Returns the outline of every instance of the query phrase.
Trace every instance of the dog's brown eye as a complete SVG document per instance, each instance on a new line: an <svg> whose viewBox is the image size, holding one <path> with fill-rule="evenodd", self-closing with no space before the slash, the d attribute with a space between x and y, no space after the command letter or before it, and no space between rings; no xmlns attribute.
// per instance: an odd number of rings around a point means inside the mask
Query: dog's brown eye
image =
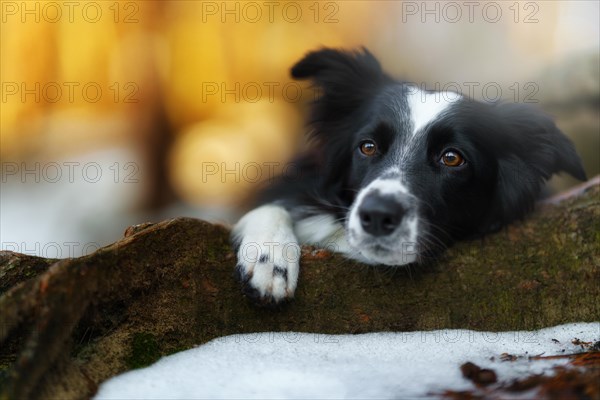
<svg viewBox="0 0 600 400"><path fill-rule="evenodd" d="M454 150L450 150L445 152L442 156L440 160L440 162L446 166L451 167L457 167L463 165L465 161L461 154Z"/></svg>
<svg viewBox="0 0 600 400"><path fill-rule="evenodd" d="M368 140L363 142L360 145L360 150L363 155L370 157L376 154L377 152L377 147L375 143L372 141Z"/></svg>

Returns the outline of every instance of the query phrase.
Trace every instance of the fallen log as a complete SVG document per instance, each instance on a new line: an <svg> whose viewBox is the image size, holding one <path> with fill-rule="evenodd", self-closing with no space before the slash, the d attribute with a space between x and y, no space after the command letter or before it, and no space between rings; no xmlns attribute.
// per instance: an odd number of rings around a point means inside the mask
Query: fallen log
<svg viewBox="0 0 600 400"><path fill-rule="evenodd" d="M600 179L596 178L580 190L539 206L530 218L486 239L457 244L432 265L395 268L368 267L318 249L304 248L300 281L295 300L278 309L259 308L245 299L232 276L235 259L225 227L187 218L129 227L122 239L87 256L73 259L49 260L8 252L0 252L0 399L50 398L75 399L92 397L101 382L118 373L152 363L160 357L207 342L216 337L237 333L279 331L317 332L330 334L458 328L481 330L529 330L576 321L596 321L600 319Z"/></svg>

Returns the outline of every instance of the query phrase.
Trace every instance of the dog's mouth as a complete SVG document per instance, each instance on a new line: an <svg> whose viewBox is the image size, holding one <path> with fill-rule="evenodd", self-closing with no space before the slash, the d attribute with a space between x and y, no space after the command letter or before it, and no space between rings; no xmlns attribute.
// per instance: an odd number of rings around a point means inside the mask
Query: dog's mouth
<svg viewBox="0 0 600 400"><path fill-rule="evenodd" d="M375 238L369 238L363 237L362 240L357 240L356 235L354 240L350 239L354 235L350 235L349 240L350 246L372 264L382 264L394 266L406 265L417 261L418 257L418 250L417 243L402 241L400 240L393 243L385 243L389 240L382 241Z"/></svg>
<svg viewBox="0 0 600 400"><path fill-rule="evenodd" d="M390 252L390 249L386 246L381 245L379 244L375 244L372 249L375 252L384 252L382 253Z"/></svg>
<svg viewBox="0 0 600 400"><path fill-rule="evenodd" d="M418 260L418 239L422 234L416 199L398 179L388 177L376 179L359 192L351 208L346 225L347 239L350 247L372 263L390 265L406 265Z"/></svg>
<svg viewBox="0 0 600 400"><path fill-rule="evenodd" d="M406 235L399 232L383 237L376 237L347 225L347 241L349 245L355 252L360 254L364 262L372 264L381 264L393 266L397 266L409 264L415 262L419 259L419 253L421 246L419 246L416 232L406 232Z"/></svg>

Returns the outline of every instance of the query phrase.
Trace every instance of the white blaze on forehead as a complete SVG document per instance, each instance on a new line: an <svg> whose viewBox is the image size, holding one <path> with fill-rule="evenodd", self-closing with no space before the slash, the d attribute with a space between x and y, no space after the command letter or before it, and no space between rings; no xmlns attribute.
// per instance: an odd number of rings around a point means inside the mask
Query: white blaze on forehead
<svg viewBox="0 0 600 400"><path fill-rule="evenodd" d="M428 124L433 121L442 113L461 97L461 95L453 92L434 92L430 93L423 91L416 87L411 87L407 92L407 99L410 111L410 116L413 126L412 136L421 129Z"/></svg>
<svg viewBox="0 0 600 400"><path fill-rule="evenodd" d="M400 193L409 193L408 189L397 179L382 178L378 178L372 182L365 188L361 190L355 202L356 204L360 204L365 196L377 190L381 195L396 195ZM388 170L387 169L386 173L399 173L399 169L395 168L392 168Z"/></svg>

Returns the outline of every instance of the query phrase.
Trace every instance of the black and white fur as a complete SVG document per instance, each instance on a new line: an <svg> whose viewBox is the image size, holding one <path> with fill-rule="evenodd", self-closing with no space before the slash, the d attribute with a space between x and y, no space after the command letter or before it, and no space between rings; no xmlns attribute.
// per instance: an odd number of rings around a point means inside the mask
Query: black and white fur
<svg viewBox="0 0 600 400"><path fill-rule="evenodd" d="M258 207L246 214L234 228L232 237L237 249L236 277L241 281L246 294L267 303L278 303L293 296L298 280L300 255L299 244L312 244L343 253L349 258L370 264L401 265L422 261L440 252L454 241L495 231L531 210L544 182L554 173L565 171L583 181L586 177L573 145L559 130L548 116L533 108L517 104L490 104L475 101L456 94L423 91L411 84L394 80L383 73L377 60L365 49L354 52L323 49L308 54L292 68L292 76L298 79L311 79L322 93L312 106L310 149L296 160L294 176L283 176L263 192ZM462 165L447 166L449 151L462 157ZM362 149L365 143L375 144L376 152L368 156Z"/></svg>

